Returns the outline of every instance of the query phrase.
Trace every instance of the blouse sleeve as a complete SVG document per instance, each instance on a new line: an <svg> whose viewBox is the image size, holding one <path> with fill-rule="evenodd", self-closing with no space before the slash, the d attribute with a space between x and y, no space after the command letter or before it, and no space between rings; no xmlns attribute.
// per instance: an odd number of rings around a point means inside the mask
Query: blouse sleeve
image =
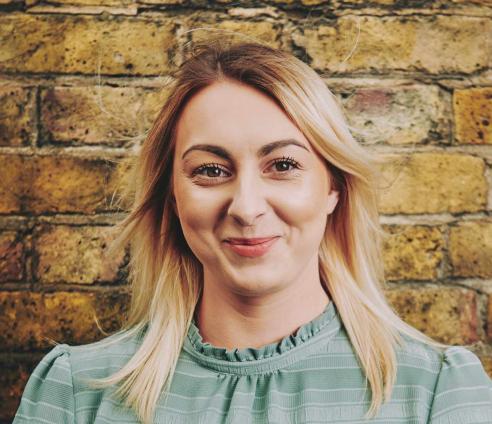
<svg viewBox="0 0 492 424"><path fill-rule="evenodd" d="M14 418L13 424L45 424L50 423L62 424L75 423L74 414L75 407L71 368L69 357L69 346L65 344L57 345L43 357L30 376L24 390L18 409Z"/></svg>
<svg viewBox="0 0 492 424"><path fill-rule="evenodd" d="M485 371L478 357L472 352L461 346L453 346L447 348L443 354L440 372L438 376L429 417L429 424L471 424L492 423L492 381Z"/></svg>

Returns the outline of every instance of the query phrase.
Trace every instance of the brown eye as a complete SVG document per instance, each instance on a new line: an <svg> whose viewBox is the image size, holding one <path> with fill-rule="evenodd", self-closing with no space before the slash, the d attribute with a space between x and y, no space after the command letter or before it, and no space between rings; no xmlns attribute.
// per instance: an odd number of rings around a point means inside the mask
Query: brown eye
<svg viewBox="0 0 492 424"><path fill-rule="evenodd" d="M221 168L218 164L204 164L199 167L192 172L192 177L197 176L203 176L209 178L214 178L221 177L220 173L223 172L227 172Z"/></svg>
<svg viewBox="0 0 492 424"><path fill-rule="evenodd" d="M280 159L276 159L273 164L278 172L282 172L281 173L290 171L293 169L289 169L289 165L290 166L294 167L294 169L300 169L299 163L292 158L288 157L284 157Z"/></svg>

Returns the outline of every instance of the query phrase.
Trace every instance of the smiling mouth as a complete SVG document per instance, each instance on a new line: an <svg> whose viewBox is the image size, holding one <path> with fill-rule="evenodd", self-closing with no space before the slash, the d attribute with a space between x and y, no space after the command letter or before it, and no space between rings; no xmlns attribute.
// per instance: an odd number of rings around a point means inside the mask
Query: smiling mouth
<svg viewBox="0 0 492 424"><path fill-rule="evenodd" d="M278 237L279 236L270 236L272 237L252 238L229 238L224 241L234 245L256 245L264 243L269 241Z"/></svg>
<svg viewBox="0 0 492 424"><path fill-rule="evenodd" d="M275 242L281 237L278 236L273 237L258 239L240 239L243 242L239 243L238 242L239 239L229 239L224 241L227 246L234 252L239 255L245 257L253 258L262 256L267 253ZM255 242L251 243L252 240Z"/></svg>

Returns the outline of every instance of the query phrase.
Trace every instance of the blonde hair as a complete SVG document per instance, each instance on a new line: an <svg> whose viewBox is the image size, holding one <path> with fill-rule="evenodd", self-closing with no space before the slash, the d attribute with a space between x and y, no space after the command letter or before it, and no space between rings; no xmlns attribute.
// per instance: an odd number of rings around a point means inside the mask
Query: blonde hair
<svg viewBox="0 0 492 424"><path fill-rule="evenodd" d="M382 288L384 281L382 242L385 233L380 226L377 208L377 189L379 180L378 161L352 137L337 99L314 70L293 55L257 42L242 42L234 44L210 40L198 44L175 72L169 96L143 143L132 167L134 188L130 190L133 201L129 214L112 229L117 235L111 247L111 252L130 243L129 279L132 293L128 316L120 331L96 344L110 344L134 335L145 327L145 334L136 353L120 370L105 378L89 380L94 388L119 385L115 393L146 424L152 421L158 399L169 390L179 355L201 292L203 277L202 266L185 241L179 221L174 211L171 182L176 123L188 100L200 89L221 80L228 79L248 84L271 96L299 128L314 147L325 159L336 189L340 192L338 205L328 219L319 254L320 277L337 309L371 389L372 399L366 418L375 417L382 402L390 399L397 372L396 347L404 345L403 334L439 349L449 347L437 342L403 321L388 304Z"/></svg>

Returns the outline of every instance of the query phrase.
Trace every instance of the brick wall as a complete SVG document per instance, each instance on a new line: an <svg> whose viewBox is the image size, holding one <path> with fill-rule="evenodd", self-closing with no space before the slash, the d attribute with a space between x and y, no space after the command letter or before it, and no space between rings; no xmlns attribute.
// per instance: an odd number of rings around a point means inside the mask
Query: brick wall
<svg viewBox="0 0 492 424"><path fill-rule="evenodd" d="M185 43L208 35L192 28L209 27L241 32L292 52L318 70L342 102L357 139L383 156L395 158L384 170L388 183L380 197L381 222L390 235L384 247L388 298L404 319L427 334L446 343L465 345L478 354L492 377L492 172L492 3L488 0L401 1L397 0L275 1L264 2L129 0L0 0L0 370L0 422L10 422L29 374L44 353L51 348L50 339L77 345L105 337L93 320L96 314L104 331L116 329L127 304L126 266L129 258L125 251L110 258L105 256L109 227L121 218L126 208L112 201L125 171L125 159L133 154L132 145L150 125L167 94L163 86L167 73L180 59Z"/></svg>

